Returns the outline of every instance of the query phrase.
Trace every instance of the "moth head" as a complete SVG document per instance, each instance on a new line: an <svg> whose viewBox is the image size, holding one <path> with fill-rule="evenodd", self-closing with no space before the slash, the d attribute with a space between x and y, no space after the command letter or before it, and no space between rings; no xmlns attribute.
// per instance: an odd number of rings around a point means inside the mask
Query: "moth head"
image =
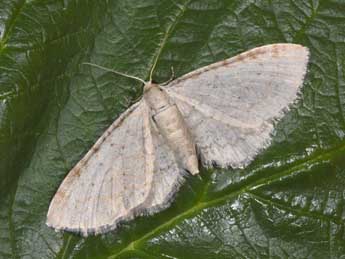
<svg viewBox="0 0 345 259"><path fill-rule="evenodd" d="M146 92L153 88L158 87L159 87L158 84L150 82L146 82L148 83L145 83L144 88L144 92Z"/></svg>

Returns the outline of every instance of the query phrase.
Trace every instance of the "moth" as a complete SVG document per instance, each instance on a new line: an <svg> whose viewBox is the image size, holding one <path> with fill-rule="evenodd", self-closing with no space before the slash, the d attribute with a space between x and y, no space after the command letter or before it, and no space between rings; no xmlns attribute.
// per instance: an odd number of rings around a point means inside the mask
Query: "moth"
<svg viewBox="0 0 345 259"><path fill-rule="evenodd" d="M193 175L199 174L199 160L204 167L218 166L222 168L242 168L249 164L258 153L270 144L274 122L282 117L291 104L297 99L305 76L309 55L308 48L295 44L274 44L258 47L233 57L196 70L176 79L165 86L141 80L144 84L143 97L115 120L83 158L74 167L63 181L51 202L47 216L47 225L59 230L78 232L84 236L102 233L115 229L120 221L128 220L139 214L154 213L168 207L174 195L183 181L186 171Z"/></svg>

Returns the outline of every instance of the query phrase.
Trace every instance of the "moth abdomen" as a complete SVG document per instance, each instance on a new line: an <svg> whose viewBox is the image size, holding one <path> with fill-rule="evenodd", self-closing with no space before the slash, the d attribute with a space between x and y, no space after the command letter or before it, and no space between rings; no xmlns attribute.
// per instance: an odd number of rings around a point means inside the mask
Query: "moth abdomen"
<svg viewBox="0 0 345 259"><path fill-rule="evenodd" d="M188 128L181 113L175 104L170 106L157 114L154 115L156 125L160 132L174 152L180 162L182 167L189 171L193 175L199 173L198 166L198 161L194 141Z"/></svg>

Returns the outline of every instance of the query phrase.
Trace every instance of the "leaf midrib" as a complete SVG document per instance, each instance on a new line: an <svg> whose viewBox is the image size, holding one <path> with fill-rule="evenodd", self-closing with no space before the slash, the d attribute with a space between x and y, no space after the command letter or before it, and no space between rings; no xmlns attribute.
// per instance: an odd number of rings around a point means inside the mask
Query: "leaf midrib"
<svg viewBox="0 0 345 259"><path fill-rule="evenodd" d="M175 20L171 22L163 37L161 41L157 50L153 56L153 61L151 62L152 64L150 67L149 76L149 80L152 80L152 76L155 68L169 37L170 37L176 26L178 22L182 17L185 13L187 9L187 7L190 3L193 0L187 0L186 2L182 4L182 6L176 16Z"/></svg>

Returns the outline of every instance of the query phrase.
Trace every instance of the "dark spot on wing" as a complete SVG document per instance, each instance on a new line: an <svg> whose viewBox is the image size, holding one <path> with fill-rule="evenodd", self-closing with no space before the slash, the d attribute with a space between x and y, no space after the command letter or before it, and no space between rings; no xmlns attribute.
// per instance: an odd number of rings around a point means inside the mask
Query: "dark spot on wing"
<svg viewBox="0 0 345 259"><path fill-rule="evenodd" d="M71 176L74 177L79 177L80 175L81 166L80 163L78 164L72 169Z"/></svg>
<svg viewBox="0 0 345 259"><path fill-rule="evenodd" d="M65 192L60 190L55 194L54 199L57 199L59 201L63 200L65 197Z"/></svg>
<svg viewBox="0 0 345 259"><path fill-rule="evenodd" d="M277 45L273 45L272 50L272 56L274 57L278 57L279 55L279 51L281 47L282 49L282 46Z"/></svg>

